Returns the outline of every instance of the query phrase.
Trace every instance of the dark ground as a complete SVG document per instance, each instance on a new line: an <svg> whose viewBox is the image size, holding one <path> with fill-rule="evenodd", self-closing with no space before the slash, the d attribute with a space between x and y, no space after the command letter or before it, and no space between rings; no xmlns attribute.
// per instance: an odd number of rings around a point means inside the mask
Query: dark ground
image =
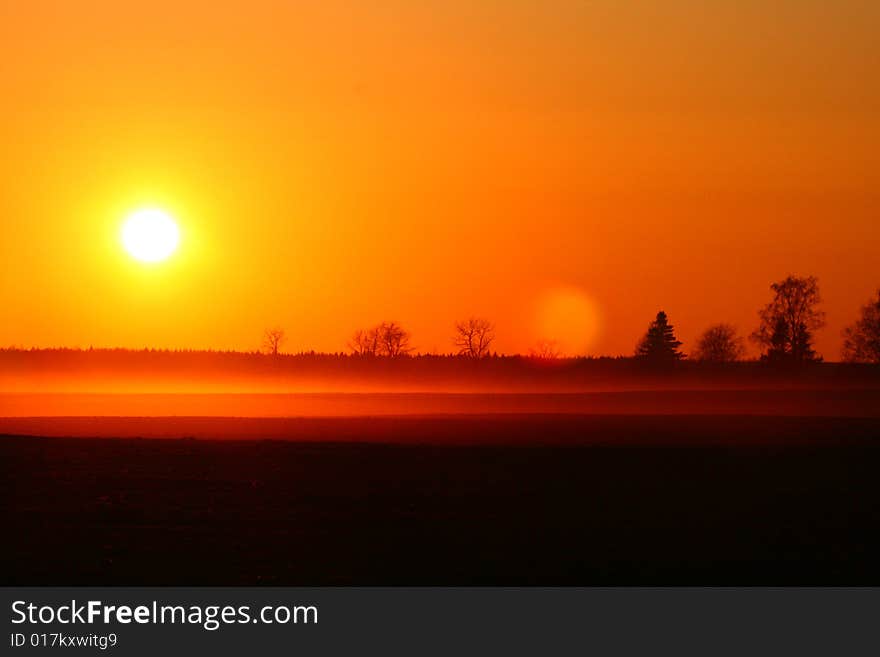
<svg viewBox="0 0 880 657"><path fill-rule="evenodd" d="M259 419L241 427L240 439L216 440L0 437L3 584L255 584L562 584L880 584L880 419L675 416L543 416L285 420L291 440L259 440Z"/></svg>

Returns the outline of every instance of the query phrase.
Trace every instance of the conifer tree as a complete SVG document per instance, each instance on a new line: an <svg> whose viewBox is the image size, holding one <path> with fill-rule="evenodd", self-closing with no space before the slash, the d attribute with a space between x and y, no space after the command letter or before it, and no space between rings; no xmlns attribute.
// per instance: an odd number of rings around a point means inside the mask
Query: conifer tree
<svg viewBox="0 0 880 657"><path fill-rule="evenodd" d="M653 363L672 363L685 357L678 348L683 344L675 337L673 325L668 322L668 318L665 312L660 311L657 315L655 320L651 323L646 334L638 345L636 352L637 357Z"/></svg>

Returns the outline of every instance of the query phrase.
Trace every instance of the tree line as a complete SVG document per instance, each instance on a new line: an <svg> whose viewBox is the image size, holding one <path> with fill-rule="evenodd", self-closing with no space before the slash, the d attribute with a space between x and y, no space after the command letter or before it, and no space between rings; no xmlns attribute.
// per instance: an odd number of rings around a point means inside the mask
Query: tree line
<svg viewBox="0 0 880 657"><path fill-rule="evenodd" d="M761 348L760 360L775 365L799 365L823 360L814 348L815 332L825 326L825 313L820 309L821 299L818 280L815 276L802 277L789 276L769 286L773 297L758 313L758 325L748 338ZM685 354L666 313L660 310L636 346L635 359L656 365L669 365L685 359L720 364L741 361L746 355L745 339L732 324L725 323L713 324L700 335L691 354ZM858 319L843 331L842 359L847 362L880 363L880 289L876 297L862 307ZM355 356L397 358L409 355L414 351L410 333L395 321L386 321L366 329L359 329L353 335L348 345L350 352ZM475 359L486 358L496 337L495 324L484 318L473 317L454 323L451 341L457 356ZM265 331L262 350L272 355L278 355L285 336L283 329L276 328ZM553 340L539 342L529 355L540 360L560 358L560 354Z"/></svg>
<svg viewBox="0 0 880 657"><path fill-rule="evenodd" d="M761 360L772 364L783 365L796 365L822 361L821 357L814 349L815 332L825 326L825 313L820 309L821 299L818 280L815 276L802 277L789 276L770 285L773 299L758 311L759 323L749 338L761 348ZM847 362L880 363L880 290L877 297L862 307L858 320L843 331L842 359ZM719 323L707 328L697 341L694 352L690 356L693 360L712 363L727 363L743 360L746 352L744 339L731 324ZM686 357L665 312L660 311L638 345L635 354L637 358L658 363L672 363Z"/></svg>

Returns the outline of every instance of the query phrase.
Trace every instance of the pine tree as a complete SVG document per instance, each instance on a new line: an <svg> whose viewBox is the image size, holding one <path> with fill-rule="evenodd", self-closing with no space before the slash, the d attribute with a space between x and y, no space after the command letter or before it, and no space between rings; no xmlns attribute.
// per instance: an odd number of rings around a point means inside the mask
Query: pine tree
<svg viewBox="0 0 880 657"><path fill-rule="evenodd" d="M774 326L766 352L761 357L763 361L783 365L791 365L808 362L818 362L823 359L814 350L812 340L812 334L803 323L797 324L792 331L784 318L779 318Z"/></svg>
<svg viewBox="0 0 880 657"><path fill-rule="evenodd" d="M767 351L762 356L762 360L769 362L778 363L784 362L788 360L788 346L790 342L789 337L788 324L784 318L778 318L775 323L772 331L770 335Z"/></svg>
<svg viewBox="0 0 880 657"><path fill-rule="evenodd" d="M651 323L646 334L637 347L636 357L655 363L672 363L685 357L678 348L683 344L675 337L673 325L668 322L668 318L665 312L660 311L657 315L655 320Z"/></svg>

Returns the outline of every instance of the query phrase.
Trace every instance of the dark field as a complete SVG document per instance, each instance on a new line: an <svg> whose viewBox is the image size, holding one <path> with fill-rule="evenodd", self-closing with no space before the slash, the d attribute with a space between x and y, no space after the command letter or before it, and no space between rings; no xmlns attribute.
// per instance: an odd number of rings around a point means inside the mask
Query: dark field
<svg viewBox="0 0 880 657"><path fill-rule="evenodd" d="M0 437L4 584L721 584L880 584L880 421L872 419L664 416L489 416L244 420L176 418L92 420L79 430L149 428L149 422L162 424L169 435L211 435L211 425L227 427L226 440ZM294 440L260 440L260 426L271 436L286 435Z"/></svg>
<svg viewBox="0 0 880 657"><path fill-rule="evenodd" d="M162 421L169 416L187 416L219 419L213 430L230 417L270 418L364 416L511 414L716 415L824 416L831 417L880 417L880 385L869 387L843 386L832 388L757 387L753 389L656 389L583 392L401 393L118 393L0 393L0 433L16 430L11 418L46 417L75 417L87 419L118 417L154 417ZM95 429L105 433L106 425L101 423Z"/></svg>

